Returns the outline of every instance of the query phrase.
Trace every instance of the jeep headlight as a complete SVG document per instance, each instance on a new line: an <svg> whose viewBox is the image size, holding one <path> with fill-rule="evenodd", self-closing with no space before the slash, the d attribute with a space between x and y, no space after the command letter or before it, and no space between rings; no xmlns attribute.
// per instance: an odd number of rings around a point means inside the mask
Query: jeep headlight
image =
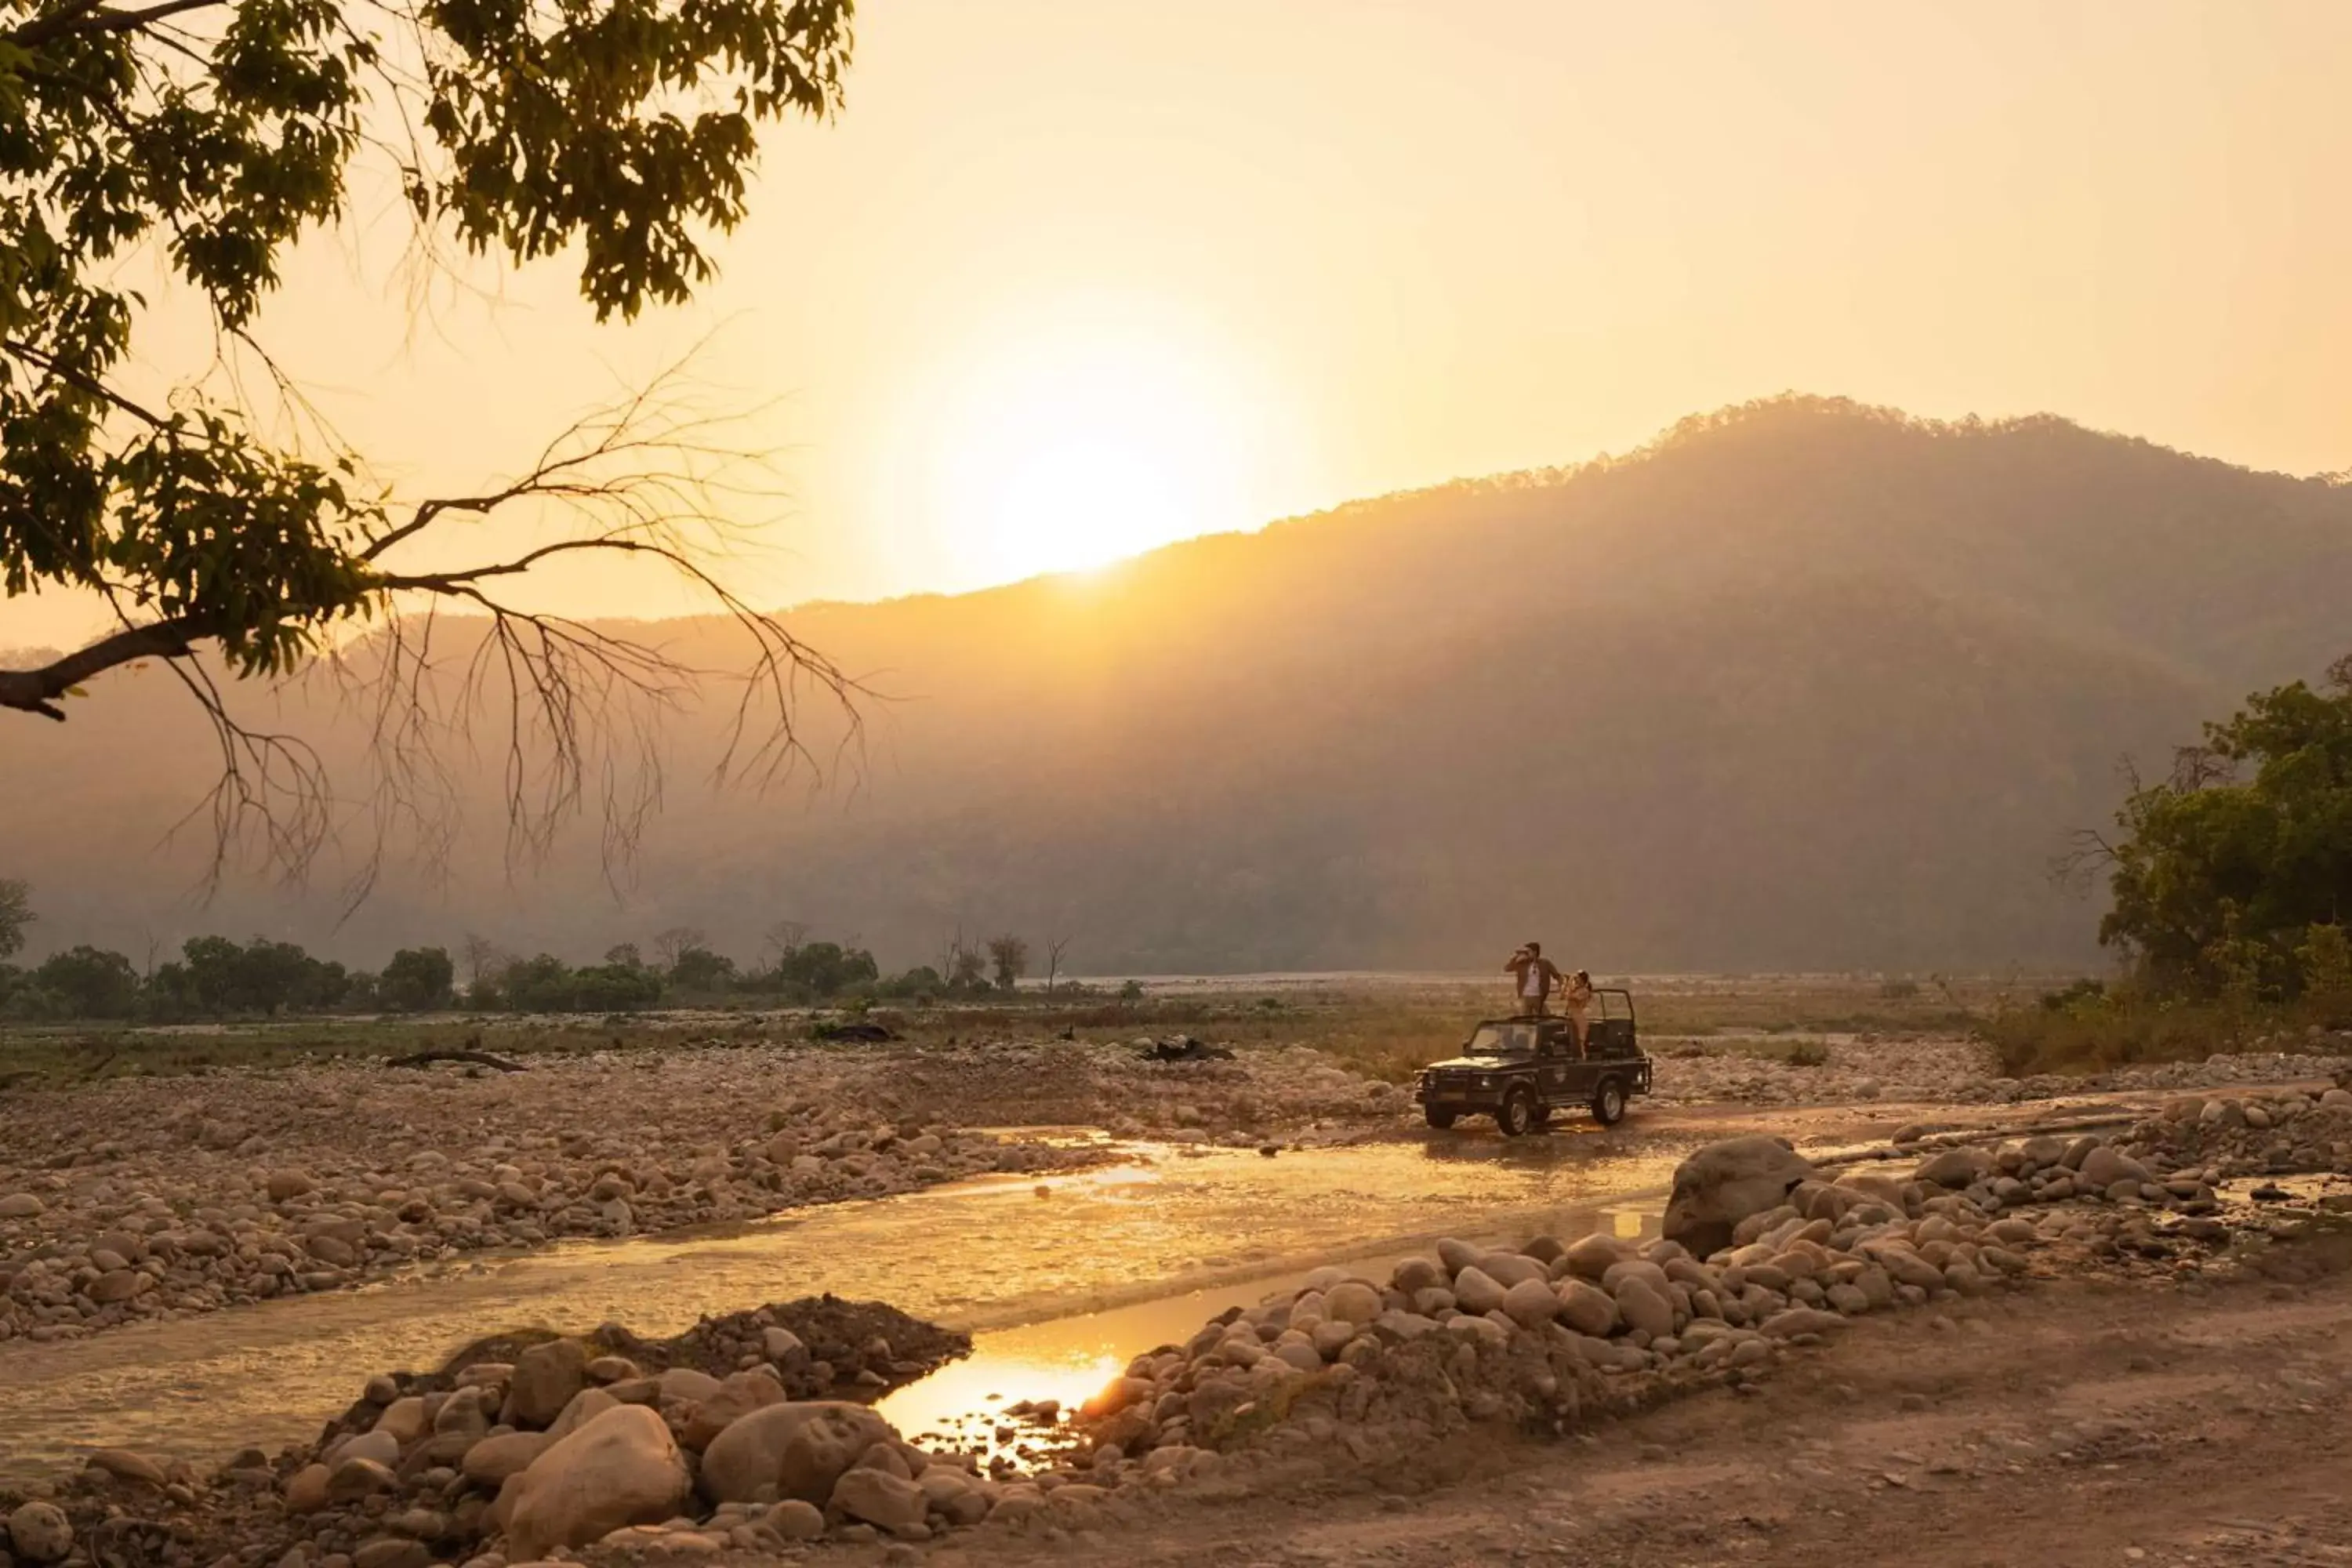
<svg viewBox="0 0 2352 1568"><path fill-rule="evenodd" d="M1486 1089L1491 1089L1495 1087L1497 1081L1495 1076L1490 1074L1481 1074L1477 1079L1478 1088Z"/></svg>

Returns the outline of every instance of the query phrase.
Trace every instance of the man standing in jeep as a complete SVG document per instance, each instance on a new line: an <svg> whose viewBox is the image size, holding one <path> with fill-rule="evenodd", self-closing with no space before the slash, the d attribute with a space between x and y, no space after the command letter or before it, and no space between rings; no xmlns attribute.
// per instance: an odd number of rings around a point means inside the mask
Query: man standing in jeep
<svg viewBox="0 0 2352 1568"><path fill-rule="evenodd" d="M1539 942L1529 942L1518 948L1502 968L1514 976L1515 991L1521 1016L1546 1016L1548 997L1561 979L1560 970L1542 954Z"/></svg>

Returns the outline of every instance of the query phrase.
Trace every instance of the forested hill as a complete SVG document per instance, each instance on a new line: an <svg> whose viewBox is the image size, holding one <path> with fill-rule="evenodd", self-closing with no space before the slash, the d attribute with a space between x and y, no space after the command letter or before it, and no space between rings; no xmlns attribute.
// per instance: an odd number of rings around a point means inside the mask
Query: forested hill
<svg viewBox="0 0 2352 1568"><path fill-rule="evenodd" d="M1593 969L1980 966L2084 959L2096 909L2052 887L2045 868L2069 829L2108 819L2127 753L2154 768L2252 689L2317 672L2352 646L2352 487L2246 471L2053 419L1939 426L1839 402L1788 398L1690 421L1628 458L1405 494L1161 551L1096 578L1048 579L971 595L809 608L793 629L892 696L873 706L863 782L815 796L708 795L696 781L715 721L687 721L665 815L646 835L625 906L605 891L593 828L509 883L488 767L446 891L396 874L338 931L331 873L309 900L258 883L233 885L209 910L184 900L202 836L163 856L150 849L210 782L205 738L168 679L116 677L64 726L14 725L0 749L0 871L37 884L43 946L89 939L132 951L203 928L287 937L373 965L394 946L480 931L509 948L577 957L682 922L746 959L779 917L868 943L891 965L933 958L950 931L1071 937L1065 964L1088 972L1486 966L1530 935ZM710 627L664 628L689 651Z"/></svg>

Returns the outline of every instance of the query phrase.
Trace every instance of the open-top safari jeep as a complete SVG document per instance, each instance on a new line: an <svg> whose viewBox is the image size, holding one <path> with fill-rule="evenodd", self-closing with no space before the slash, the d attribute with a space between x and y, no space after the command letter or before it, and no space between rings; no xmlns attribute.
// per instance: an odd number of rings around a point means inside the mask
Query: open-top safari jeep
<svg viewBox="0 0 2352 1568"><path fill-rule="evenodd" d="M1570 1021L1559 1016L1524 1016L1479 1022L1458 1057L1433 1063L1421 1072L1414 1095L1430 1126L1444 1130L1465 1115L1492 1115L1506 1136L1519 1136L1543 1126L1556 1109L1586 1108L1602 1126L1620 1121L1632 1096L1651 1091L1653 1064L1640 1047L1633 1003L1628 991L1613 988L1595 991L1588 1021L1586 1049L1580 1058Z"/></svg>

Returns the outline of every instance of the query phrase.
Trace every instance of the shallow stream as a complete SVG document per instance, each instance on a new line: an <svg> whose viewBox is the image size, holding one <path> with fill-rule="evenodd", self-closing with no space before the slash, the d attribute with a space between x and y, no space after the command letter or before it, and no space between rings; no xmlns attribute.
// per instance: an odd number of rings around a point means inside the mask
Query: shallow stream
<svg viewBox="0 0 2352 1568"><path fill-rule="evenodd" d="M1638 1233L1654 1224L1675 1163L1706 1136L1699 1131L1635 1136L1571 1127L1517 1142L1465 1133L1281 1154L1129 1146L1116 1163L1053 1178L991 1178L892 1198L812 1209L718 1232L557 1245L525 1256L485 1258L359 1290L278 1300L173 1321L147 1321L73 1342L0 1344L0 1477L55 1469L106 1445L211 1464L247 1443L268 1448L309 1437L378 1370L431 1368L458 1347L495 1332L536 1324L578 1332L614 1321L652 1338L676 1333L701 1317L821 1292L879 1300L976 1334L975 1355L892 1395L885 1409L909 1433L940 1429L1004 1400L1082 1398L1136 1352L1183 1337L1226 1305L1255 1302L1283 1276L1331 1261L1395 1256L1442 1235Z"/></svg>

